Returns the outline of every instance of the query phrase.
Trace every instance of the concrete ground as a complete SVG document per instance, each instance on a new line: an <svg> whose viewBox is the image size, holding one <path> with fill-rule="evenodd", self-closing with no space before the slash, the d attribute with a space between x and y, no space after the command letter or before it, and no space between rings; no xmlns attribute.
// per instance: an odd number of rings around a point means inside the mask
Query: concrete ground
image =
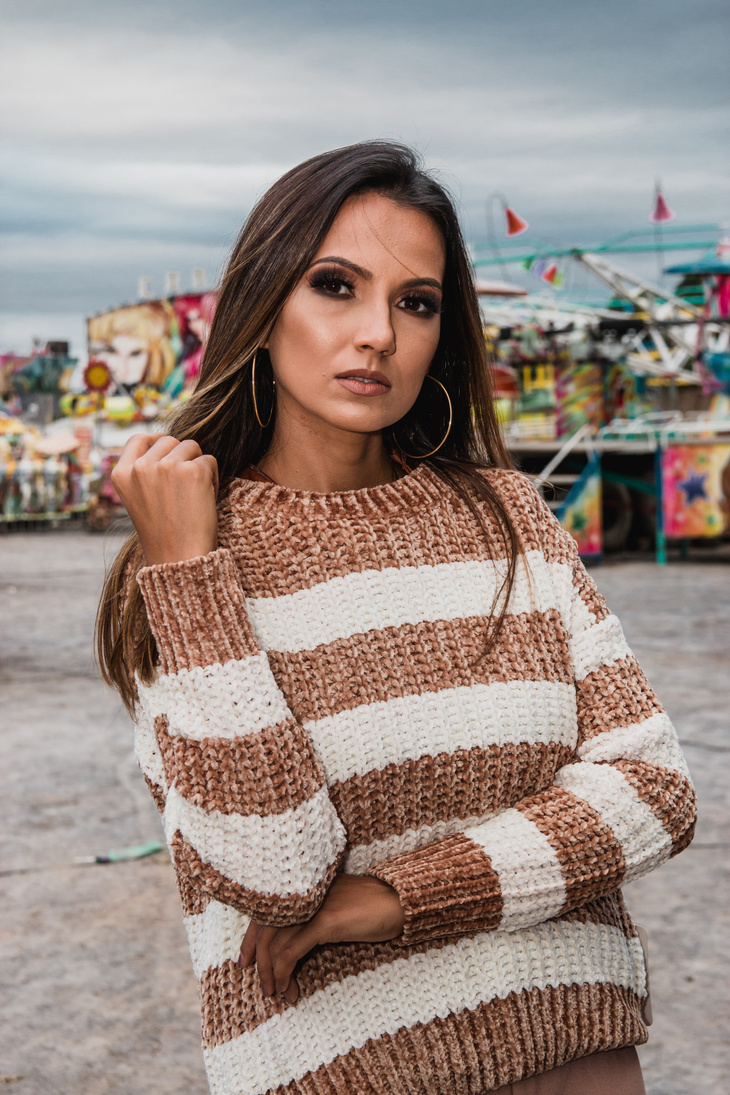
<svg viewBox="0 0 730 1095"><path fill-rule="evenodd" d="M0 608L3 626L0 676L3 767L2 826L8 836L0 856L0 886L3 897L0 934L1 1023L0 1082L19 1095L205 1095L196 987L190 966L172 870L165 854L117 865L74 866L73 858L161 838L160 821L133 759L131 723L114 696L104 688L93 665L90 636L104 566L121 543L120 536L38 530L0 536ZM730 964L730 887L728 883L728 753L730 749L730 565L718 555L714 560L675 562L661 570L650 561L624 560L594 568L595 579L624 624L628 640L677 725L699 791L701 810L696 842L682 856L625 890L632 913L649 931L654 1022L649 1043L640 1051L649 1095L725 1095L730 1089L730 1012L727 987Z"/></svg>

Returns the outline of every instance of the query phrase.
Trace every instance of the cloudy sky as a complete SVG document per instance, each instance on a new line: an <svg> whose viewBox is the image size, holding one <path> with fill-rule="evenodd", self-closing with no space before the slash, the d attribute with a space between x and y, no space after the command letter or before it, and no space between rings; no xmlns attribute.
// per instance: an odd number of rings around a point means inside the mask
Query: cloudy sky
<svg viewBox="0 0 730 1095"><path fill-rule="evenodd" d="M484 243L488 196L499 190L532 223L531 235L565 244L597 242L625 230L646 228L655 179L660 178L679 225L730 221L730 161L727 46L730 36L728 0L501 0L176 0L22 0L0 0L3 28L0 80L3 86L3 215L0 263L0 349L26 350L31 338L71 337L80 352L84 316L136 298L138 275L148 274L161 294L166 270L178 270L187 289L192 267L203 266L213 284L238 229L257 196L285 169L317 152L364 138L393 137L412 143L457 195L467 239Z"/></svg>

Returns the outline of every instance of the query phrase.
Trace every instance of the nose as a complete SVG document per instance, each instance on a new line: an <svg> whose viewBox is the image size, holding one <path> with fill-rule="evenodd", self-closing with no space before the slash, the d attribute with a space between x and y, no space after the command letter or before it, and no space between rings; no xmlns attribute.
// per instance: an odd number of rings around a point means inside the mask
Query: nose
<svg viewBox="0 0 730 1095"><path fill-rule="evenodd" d="M359 317L359 324L355 338L356 347L362 351L372 350L381 355L390 356L396 352L396 338L392 320L390 302L373 302L363 307Z"/></svg>

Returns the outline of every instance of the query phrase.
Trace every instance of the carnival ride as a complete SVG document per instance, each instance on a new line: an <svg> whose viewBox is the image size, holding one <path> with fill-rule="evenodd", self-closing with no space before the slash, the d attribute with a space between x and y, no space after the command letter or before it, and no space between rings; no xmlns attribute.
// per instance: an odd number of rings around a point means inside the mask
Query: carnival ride
<svg viewBox="0 0 730 1095"><path fill-rule="evenodd" d="M553 293L483 308L488 329L500 328L494 345L498 358L509 365L509 343L517 330L536 332L544 344L531 357L523 354L522 399L529 407L534 385L545 393L565 375L576 379L584 362L592 358L603 375L603 407L590 409L553 430L536 428L539 416L518 414L504 424L508 445L523 468L551 485L544 493L563 523L571 524L571 512L584 527L600 525L594 514L603 494L603 534L582 541L586 554L655 542L658 561L665 562L667 537L680 540L685 551L692 539L716 539L729 529L730 515L730 244L718 224L665 228L647 242L645 232L627 232L593 248L555 246L508 239L496 245L490 219L490 241L484 248L475 248L474 265L480 275L488 267L499 266L504 277L509 264L520 264L553 287ZM701 260L668 267L663 274L682 276L677 288L669 289L615 265L613 254L663 253L677 250L710 252ZM560 302L555 291L566 263L575 263L609 288L614 297L607 308ZM606 400L606 378L619 360L642 393L654 395L655 406L635 404L628 414ZM505 205L508 236L522 235L530 226ZM688 388L694 393L692 410L678 405ZM666 205L658 194L659 221L668 219ZM597 387L597 371L584 368L585 376ZM576 355L574 344L582 339L592 344ZM663 406L657 395L668 392ZM581 527L571 529L580 540Z"/></svg>

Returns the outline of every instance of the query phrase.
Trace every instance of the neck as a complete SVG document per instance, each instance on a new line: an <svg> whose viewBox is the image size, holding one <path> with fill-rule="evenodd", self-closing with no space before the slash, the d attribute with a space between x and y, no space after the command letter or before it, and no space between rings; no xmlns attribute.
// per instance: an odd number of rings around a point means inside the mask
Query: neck
<svg viewBox="0 0 730 1095"><path fill-rule="evenodd" d="M270 448L258 464L258 468L278 484L294 489L325 493L374 487L392 481L396 475L385 448L381 433L361 434L338 430L325 437L314 431L287 431L286 441L276 429Z"/></svg>

